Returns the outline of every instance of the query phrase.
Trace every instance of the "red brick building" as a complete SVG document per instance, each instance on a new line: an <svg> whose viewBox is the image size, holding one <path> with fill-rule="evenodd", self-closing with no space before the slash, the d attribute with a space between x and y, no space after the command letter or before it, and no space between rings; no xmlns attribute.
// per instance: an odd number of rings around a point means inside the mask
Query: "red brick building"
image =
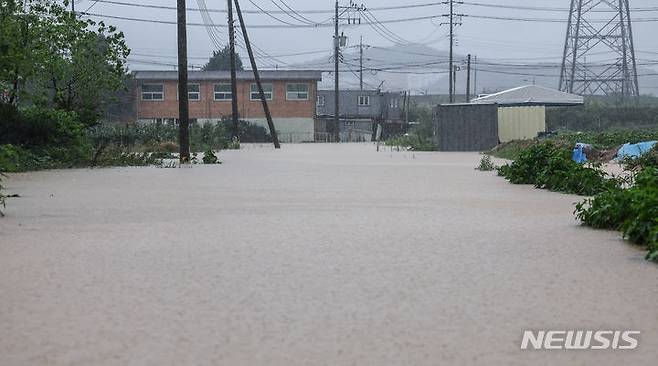
<svg viewBox="0 0 658 366"><path fill-rule="evenodd" d="M261 72L261 78L276 129L281 140L285 142L314 141L314 125L316 108L317 84L322 77L321 71L298 71L272 70ZM143 123L172 121L178 118L178 75L176 71L137 71L133 73L136 84L136 113L138 122ZM231 103L232 97L229 71L190 71L188 83L190 118L198 123L214 122L231 115ZM237 73L238 84L237 91L240 118L261 126L268 127L252 71L242 71Z"/></svg>

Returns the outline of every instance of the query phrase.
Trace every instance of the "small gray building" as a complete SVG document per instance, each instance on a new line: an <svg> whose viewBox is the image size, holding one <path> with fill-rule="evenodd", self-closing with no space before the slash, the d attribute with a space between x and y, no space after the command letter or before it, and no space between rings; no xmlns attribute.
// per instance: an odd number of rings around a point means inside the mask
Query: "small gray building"
<svg viewBox="0 0 658 366"><path fill-rule="evenodd" d="M533 139L546 130L546 107L557 106L574 106L583 104L583 97L539 86L530 85L520 87L483 97L475 99L470 103L460 104L445 104L437 106L434 111L435 141L440 151L481 151L490 149L501 143L517 140Z"/></svg>
<svg viewBox="0 0 658 366"><path fill-rule="evenodd" d="M404 113L405 97L398 93L383 92L375 90L344 90L339 93L340 109L339 113L340 121L339 127L334 126L335 94L334 90L319 90L316 102L316 140L325 141L334 141L336 135L340 135L340 141L346 142L363 141L372 141L378 125L382 126L383 137L398 133L405 127Z"/></svg>

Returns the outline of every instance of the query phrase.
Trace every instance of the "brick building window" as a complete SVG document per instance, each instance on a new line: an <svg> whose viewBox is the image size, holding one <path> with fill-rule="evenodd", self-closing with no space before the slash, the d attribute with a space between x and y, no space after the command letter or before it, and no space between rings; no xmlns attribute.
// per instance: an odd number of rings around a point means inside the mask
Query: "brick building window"
<svg viewBox="0 0 658 366"><path fill-rule="evenodd" d="M302 83L291 83L286 85L286 96L287 100L309 100L309 85Z"/></svg>
<svg viewBox="0 0 658 366"><path fill-rule="evenodd" d="M214 87L214 100L218 101L227 100L231 100L232 98L232 88L231 84L215 84Z"/></svg>
<svg viewBox="0 0 658 366"><path fill-rule="evenodd" d="M188 100L191 101L197 101L201 100L200 88L200 84L188 84ZM178 88L177 86L177 98L179 97Z"/></svg>
<svg viewBox="0 0 658 366"><path fill-rule="evenodd" d="M317 96L316 101L316 105L317 107L321 107L325 106L326 102L325 96Z"/></svg>
<svg viewBox="0 0 658 366"><path fill-rule="evenodd" d="M395 98L392 98L390 101L390 108L397 109L395 108L399 108L399 99Z"/></svg>
<svg viewBox="0 0 658 366"><path fill-rule="evenodd" d="M144 84L141 86L142 96L142 100L149 101L160 101L164 100L164 84Z"/></svg>
<svg viewBox="0 0 658 366"><path fill-rule="evenodd" d="M266 99L267 100L273 100L273 84L269 84L266 83L262 84L262 85ZM250 94L250 98L253 102L254 101L260 100L260 97L258 89L257 84L251 84Z"/></svg>
<svg viewBox="0 0 658 366"><path fill-rule="evenodd" d="M370 97L368 96L358 96L358 106L370 106Z"/></svg>
<svg viewBox="0 0 658 366"><path fill-rule="evenodd" d="M191 101L197 101L201 100L200 88L200 84L188 84L188 99Z"/></svg>

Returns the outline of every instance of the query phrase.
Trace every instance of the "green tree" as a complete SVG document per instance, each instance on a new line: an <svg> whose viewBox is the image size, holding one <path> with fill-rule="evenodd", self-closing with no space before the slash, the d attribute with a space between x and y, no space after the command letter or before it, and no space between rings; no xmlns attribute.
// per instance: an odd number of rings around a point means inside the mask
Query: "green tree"
<svg viewBox="0 0 658 366"><path fill-rule="evenodd" d="M70 13L67 8L69 1L65 0L62 5L55 0L31 0L24 14L22 2L9 0L2 10L0 17L0 30L2 34L0 41L0 49L9 56L0 60L0 79L11 82L11 89L8 93L8 102L16 104L19 97L35 104L78 113L83 124L94 124L104 111L113 93L123 87L122 81L126 72L126 57L131 53L125 43L124 35L113 26L107 26L103 23L77 17Z"/></svg>
<svg viewBox="0 0 658 366"><path fill-rule="evenodd" d="M222 50L218 51L214 51L207 64L203 67L203 71L231 71L230 58L230 50L229 46L225 46ZM236 70L240 71L244 70L242 61L239 55L236 52Z"/></svg>

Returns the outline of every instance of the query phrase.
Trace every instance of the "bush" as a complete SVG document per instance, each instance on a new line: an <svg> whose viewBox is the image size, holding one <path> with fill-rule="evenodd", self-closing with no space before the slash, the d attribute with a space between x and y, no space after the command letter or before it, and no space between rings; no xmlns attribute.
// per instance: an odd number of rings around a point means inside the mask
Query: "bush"
<svg viewBox="0 0 658 366"><path fill-rule="evenodd" d="M13 106L5 104L0 104L0 165L0 169L9 172L14 172L54 168L67 168L85 165L89 158L91 149L84 135L83 126L79 121L75 113L38 108L31 108L20 110Z"/></svg>
<svg viewBox="0 0 658 366"><path fill-rule="evenodd" d="M48 156L38 156L30 151L14 145L9 144L7 145L0 145L0 170L7 172L20 172L44 169L52 166L52 159Z"/></svg>
<svg viewBox="0 0 658 366"><path fill-rule="evenodd" d="M111 146L105 149L97 155L92 165L96 167L106 167L129 166L141 166L160 165L162 162L161 158L155 154L131 152L122 147Z"/></svg>
<svg viewBox="0 0 658 366"><path fill-rule="evenodd" d="M481 158L479 165L476 168L476 170L483 171L492 171L496 169L496 167L492 160L490 156L486 155Z"/></svg>
<svg viewBox="0 0 658 366"><path fill-rule="evenodd" d="M626 143L636 143L644 141L649 141L658 140L658 129L638 130L611 130L599 133L591 132L576 132L562 131L555 135L550 136L548 140L565 147L572 148L577 142L589 144L596 150L609 150L615 153L617 149ZM541 139L532 140L514 141L502 144L489 151L489 154L501 158L513 160L517 159L522 152L532 146L541 143ZM595 155L594 159L598 158Z"/></svg>
<svg viewBox="0 0 658 366"><path fill-rule="evenodd" d="M3 189L2 182L2 177L4 177L4 176L1 170L0 173L0 205L3 209L6 208L5 196L3 195L2 190ZM0 216L4 216L3 210L0 210Z"/></svg>
<svg viewBox="0 0 658 366"><path fill-rule="evenodd" d="M629 191L619 188L605 191L576 205L576 217L584 224L599 229L621 230L625 219L631 216L632 212L631 201Z"/></svg>
<svg viewBox="0 0 658 366"><path fill-rule="evenodd" d="M658 261L658 167L649 167L635 175L635 184L630 188L625 189L620 187L609 190L576 205L576 216L583 224L597 228L622 230L625 238L634 243L647 246L650 250L647 259Z"/></svg>
<svg viewBox="0 0 658 366"><path fill-rule="evenodd" d="M632 213L622 226L624 237L635 243L649 245L652 232L658 228L658 168L649 168L644 170L637 175L634 187L628 190L630 194L630 204Z"/></svg>
<svg viewBox="0 0 658 366"><path fill-rule="evenodd" d="M204 164L218 164L219 162L219 160L215 153L211 150L207 150L204 154L203 159L202 159Z"/></svg>
<svg viewBox="0 0 658 366"><path fill-rule="evenodd" d="M75 113L56 110L37 108L30 108L20 111L11 105L0 104L0 145L9 144L25 147L30 147L65 146L81 144L83 140L83 126L79 121Z"/></svg>
<svg viewBox="0 0 658 366"><path fill-rule="evenodd" d="M553 191L582 195L593 195L619 185L615 179L606 179L606 174L595 167L580 166L571 159L571 152L568 148L559 146L553 142L547 141L533 146L522 152L516 161L498 168L499 175L504 177L514 184L532 184L536 187Z"/></svg>
<svg viewBox="0 0 658 366"><path fill-rule="evenodd" d="M96 126L88 130L87 136L91 144L96 148L109 145L113 145L147 152L170 153L178 152L178 127L170 124L124 125L105 124ZM224 120L214 124L208 123L202 125L194 124L190 125L190 146L192 151L200 152L211 149L218 150L229 148L233 146L230 121ZM270 142L271 139L265 128L241 120L239 126L240 141L247 142Z"/></svg>

